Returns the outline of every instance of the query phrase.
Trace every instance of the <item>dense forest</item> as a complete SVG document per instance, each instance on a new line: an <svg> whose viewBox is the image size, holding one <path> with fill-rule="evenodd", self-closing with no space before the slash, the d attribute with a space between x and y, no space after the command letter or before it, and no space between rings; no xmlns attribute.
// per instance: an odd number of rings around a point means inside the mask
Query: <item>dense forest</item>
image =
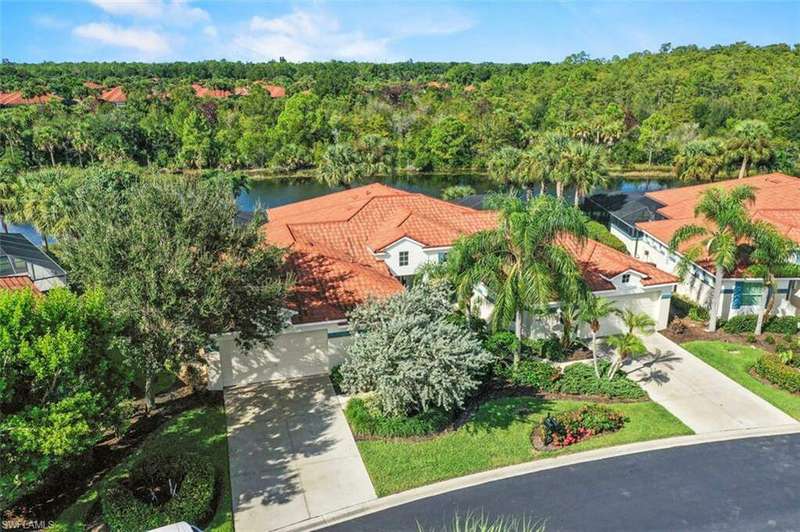
<svg viewBox="0 0 800 532"><path fill-rule="evenodd" d="M131 162L165 168L264 168L277 173L327 167L333 181L346 181L348 169L354 172L474 170L504 172L507 180L527 152L549 135L596 147L606 164L628 168L643 165L671 166L683 178L708 180L742 171L777 170L796 174L800 149L800 46L777 45L757 47L742 43L711 48L662 46L658 53L644 52L599 61L579 52L559 63L503 64L434 63L249 63L218 61L187 63L81 63L3 64L0 68L0 92L21 91L24 96L55 95L46 105L21 105L0 109L1 166L15 171L61 164L85 166L94 162ZM191 84L231 91L246 86L246 94L224 97L198 97ZM122 86L127 100L117 106L98 98L103 90ZM273 97L259 82L285 87L285 97ZM507 164L494 160L501 151Z"/></svg>

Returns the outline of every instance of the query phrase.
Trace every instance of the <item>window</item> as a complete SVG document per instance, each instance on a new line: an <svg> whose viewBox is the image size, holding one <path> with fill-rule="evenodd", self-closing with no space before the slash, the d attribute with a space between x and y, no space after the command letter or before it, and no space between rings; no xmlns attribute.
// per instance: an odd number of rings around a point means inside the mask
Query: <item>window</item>
<svg viewBox="0 0 800 532"><path fill-rule="evenodd" d="M621 280L622 284L628 284L630 281L630 274L623 274Z"/></svg>
<svg viewBox="0 0 800 532"><path fill-rule="evenodd" d="M409 262L409 252L407 251L400 251L399 254L399 266L408 266Z"/></svg>
<svg viewBox="0 0 800 532"><path fill-rule="evenodd" d="M759 283L753 283L735 282L732 305L734 309L738 309L742 307L756 306L760 304L763 290L763 286Z"/></svg>
<svg viewBox="0 0 800 532"><path fill-rule="evenodd" d="M439 263L443 263L446 262L448 253L446 252L440 252L438 255L438 261Z"/></svg>

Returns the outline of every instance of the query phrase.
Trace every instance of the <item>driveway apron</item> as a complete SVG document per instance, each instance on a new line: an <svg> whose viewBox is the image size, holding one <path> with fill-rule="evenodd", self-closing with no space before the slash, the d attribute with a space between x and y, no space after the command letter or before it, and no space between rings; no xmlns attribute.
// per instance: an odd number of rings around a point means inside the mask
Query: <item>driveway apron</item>
<svg viewBox="0 0 800 532"><path fill-rule="evenodd" d="M238 532L275 530L329 512L374 499L376 495L359 453L337 397L326 375L298 380L230 388L225 390L231 484L235 527Z"/></svg>

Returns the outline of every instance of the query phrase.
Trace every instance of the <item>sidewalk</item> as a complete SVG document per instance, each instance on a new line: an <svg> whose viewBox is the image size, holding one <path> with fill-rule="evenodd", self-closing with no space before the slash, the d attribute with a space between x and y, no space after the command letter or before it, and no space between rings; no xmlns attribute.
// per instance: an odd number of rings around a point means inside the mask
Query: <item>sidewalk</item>
<svg viewBox="0 0 800 532"><path fill-rule="evenodd" d="M648 393L652 400L662 405L698 434L732 430L765 428L799 424L794 419L708 365L675 343L657 332L642 339L652 355L627 364L623 368L629 377L638 382Z"/></svg>

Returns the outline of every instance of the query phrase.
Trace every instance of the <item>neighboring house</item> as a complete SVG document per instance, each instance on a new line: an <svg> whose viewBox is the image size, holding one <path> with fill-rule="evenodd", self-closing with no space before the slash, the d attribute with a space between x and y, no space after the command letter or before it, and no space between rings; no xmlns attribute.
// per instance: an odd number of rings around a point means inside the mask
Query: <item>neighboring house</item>
<svg viewBox="0 0 800 532"><path fill-rule="evenodd" d="M16 290L29 289L37 294L41 294L41 292L35 285L31 279L27 274L21 274L17 275L0 276L0 290Z"/></svg>
<svg viewBox="0 0 800 532"><path fill-rule="evenodd" d="M18 233L0 233L0 280L6 283L0 287L9 288L33 285L37 291L44 292L54 287L66 286L66 272L47 255L23 235Z"/></svg>
<svg viewBox="0 0 800 532"><path fill-rule="evenodd" d="M630 211L636 213L634 217L625 220L625 213L611 211L610 231L625 243L631 254L668 272L676 272L681 257L680 252L687 249L687 245L680 247L677 253L670 253L668 244L677 230L688 223L702 225L705 221L694 216L694 208L701 194L711 187L722 187L728 189L741 185L750 185L755 191L756 199L748 208L751 218L772 224L780 232L800 245L800 178L775 173L736 180L677 188L647 193L638 206L646 208L649 221L635 218L644 212L631 206ZM764 306L765 288L761 279L749 277L745 272L747 264L741 264L726 276L722 289L722 298L718 314L722 320L741 314L755 314ZM702 258L691 265L688 273L678 286L678 292L709 308L714 284L714 264L707 258ZM780 315L796 315L800 306L800 279L779 279L774 312Z"/></svg>
<svg viewBox="0 0 800 532"><path fill-rule="evenodd" d="M264 229L268 242L287 250L287 264L295 276L295 283L291 291L289 305L294 314L289 327L275 339L272 346L258 348L246 354L240 353L229 335L218 339L220 355L209 354L211 388L323 373L342 359L348 335L346 317L349 310L370 298L386 297L402 291L424 263L445 261L449 250L459 237L497 226L496 212L476 210L420 194L396 189L380 184L372 184L270 209ZM563 244L577 260L590 287L596 294L613 299L619 307L646 313L662 328L666 326L670 301L677 277L592 240L582 246L566 238ZM558 330L549 320L530 320L526 329L532 335ZM617 317L601 323L601 334L612 334L622 329ZM487 298L478 310L485 316L492 308Z"/></svg>
<svg viewBox="0 0 800 532"><path fill-rule="evenodd" d="M24 105L44 105L55 99L60 99L59 97L51 93L29 97L24 97L21 91L14 91L12 92L0 92L0 107L8 107Z"/></svg>

